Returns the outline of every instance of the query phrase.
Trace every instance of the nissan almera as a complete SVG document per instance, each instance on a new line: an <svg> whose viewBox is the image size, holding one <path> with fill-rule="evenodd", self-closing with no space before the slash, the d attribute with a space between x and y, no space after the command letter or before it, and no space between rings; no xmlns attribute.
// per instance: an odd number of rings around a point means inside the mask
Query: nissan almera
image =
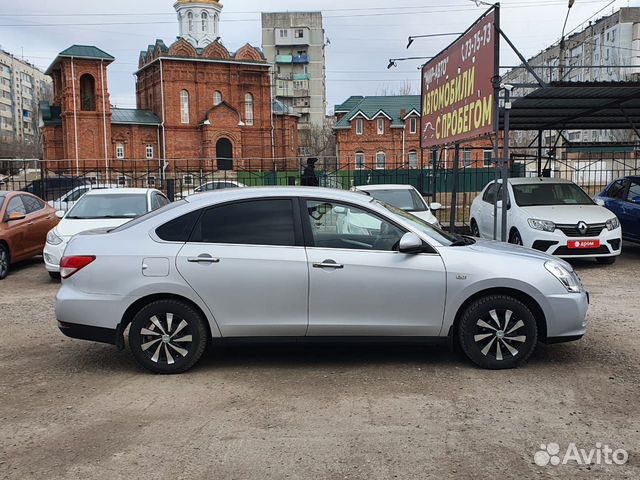
<svg viewBox="0 0 640 480"><path fill-rule="evenodd" d="M412 215L362 194L315 188L254 188L228 190L194 196L167 206L109 231L89 232L75 236L69 242L60 266L63 282L56 299L56 313L61 331L69 337L108 343L123 349L125 332L135 361L150 371L160 373L181 373L196 365L208 345L229 339L265 337L300 339L335 338L346 339L410 338L437 339L458 345L471 361L482 368L499 369L517 367L531 355L538 341L553 343L576 340L584 336L587 324L588 295L571 266L564 261L523 247L451 235ZM356 229L343 228L349 218L369 218Z"/></svg>

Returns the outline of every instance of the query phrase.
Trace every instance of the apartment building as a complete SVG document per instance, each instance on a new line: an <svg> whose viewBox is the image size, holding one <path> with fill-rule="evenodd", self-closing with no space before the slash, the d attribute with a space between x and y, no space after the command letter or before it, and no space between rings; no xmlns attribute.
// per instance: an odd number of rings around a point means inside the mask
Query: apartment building
<svg viewBox="0 0 640 480"><path fill-rule="evenodd" d="M562 51L558 42L528 60L545 82L603 82L640 81L640 7L621 8L614 13L596 20L583 29L567 37ZM569 131L564 134L570 142L604 143L625 141L633 139L632 132L624 132L609 130L586 130L582 131ZM509 83L535 83L533 76L522 67L506 73L502 82ZM526 144L532 134L524 132L514 132L515 144ZM546 140L554 144L557 135L550 131ZM532 89L518 89L516 93L519 96Z"/></svg>
<svg viewBox="0 0 640 480"><path fill-rule="evenodd" d="M53 87L51 79L36 67L22 60L7 52L0 50L0 140L5 142L26 143L35 143L38 137L38 105L40 100L51 98Z"/></svg>
<svg viewBox="0 0 640 480"><path fill-rule="evenodd" d="M325 120L326 108L325 39L322 16L321 12L288 12L284 13L262 13L262 49L268 61L273 64L272 71L272 82L273 96L300 116L299 128L304 129L313 126L322 127Z"/></svg>

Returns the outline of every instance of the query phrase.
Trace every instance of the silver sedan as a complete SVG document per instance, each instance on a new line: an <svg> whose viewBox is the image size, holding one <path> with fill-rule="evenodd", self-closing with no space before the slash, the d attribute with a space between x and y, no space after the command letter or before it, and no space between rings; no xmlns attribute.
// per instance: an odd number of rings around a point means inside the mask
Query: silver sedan
<svg viewBox="0 0 640 480"><path fill-rule="evenodd" d="M60 330L69 337L109 343L124 349L124 335L127 328L130 347L138 364L156 373L184 373L197 363L208 345L236 338L275 337L307 338L327 337L379 339L415 337L457 344L471 361L483 368L500 369L516 367L528 358L539 341L553 343L577 340L585 334L588 296L571 266L562 260L522 247L450 235L401 210L361 194L314 188L264 188L229 190L195 196L159 209L113 230L76 235L67 246L61 265L63 282L55 304ZM345 228L345 223L357 217L359 228Z"/></svg>

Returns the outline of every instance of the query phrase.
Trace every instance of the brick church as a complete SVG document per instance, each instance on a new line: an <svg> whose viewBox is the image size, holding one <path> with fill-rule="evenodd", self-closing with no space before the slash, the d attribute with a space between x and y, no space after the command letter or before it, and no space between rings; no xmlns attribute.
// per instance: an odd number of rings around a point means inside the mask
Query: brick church
<svg viewBox="0 0 640 480"><path fill-rule="evenodd" d="M213 170L256 169L262 167L298 170L298 116L282 104L272 99L270 67L260 49L246 44L232 54L219 39L219 24L222 6L217 0L178 0L174 6L177 12L180 35L169 47L160 39L140 53L136 84L136 109L113 108L109 101L108 66L116 59L97 47L75 45L61 52L46 72L54 80L54 99L52 104L41 104L44 159L68 169L113 167L122 168L140 161L181 169L197 163Z"/></svg>

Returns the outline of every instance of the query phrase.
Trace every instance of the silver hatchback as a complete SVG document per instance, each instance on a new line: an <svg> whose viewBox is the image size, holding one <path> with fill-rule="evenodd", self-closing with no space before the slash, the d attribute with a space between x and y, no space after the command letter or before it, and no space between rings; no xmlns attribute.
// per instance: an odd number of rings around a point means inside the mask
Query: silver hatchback
<svg viewBox="0 0 640 480"><path fill-rule="evenodd" d="M138 364L156 373L182 373L197 363L208 344L235 338L276 337L302 338L333 337L347 338L414 337L443 340L459 346L471 361L484 368L499 369L515 367L527 359L539 341L554 343L580 339L585 334L588 296L569 263L526 248L447 234L415 216L361 194L314 188L263 188L230 190L195 196L165 207L108 232L89 232L75 236L67 246L61 265L62 285L55 302L60 331L70 337L109 343L124 349L124 335L127 328L130 347ZM344 224L356 220L357 229Z"/></svg>

